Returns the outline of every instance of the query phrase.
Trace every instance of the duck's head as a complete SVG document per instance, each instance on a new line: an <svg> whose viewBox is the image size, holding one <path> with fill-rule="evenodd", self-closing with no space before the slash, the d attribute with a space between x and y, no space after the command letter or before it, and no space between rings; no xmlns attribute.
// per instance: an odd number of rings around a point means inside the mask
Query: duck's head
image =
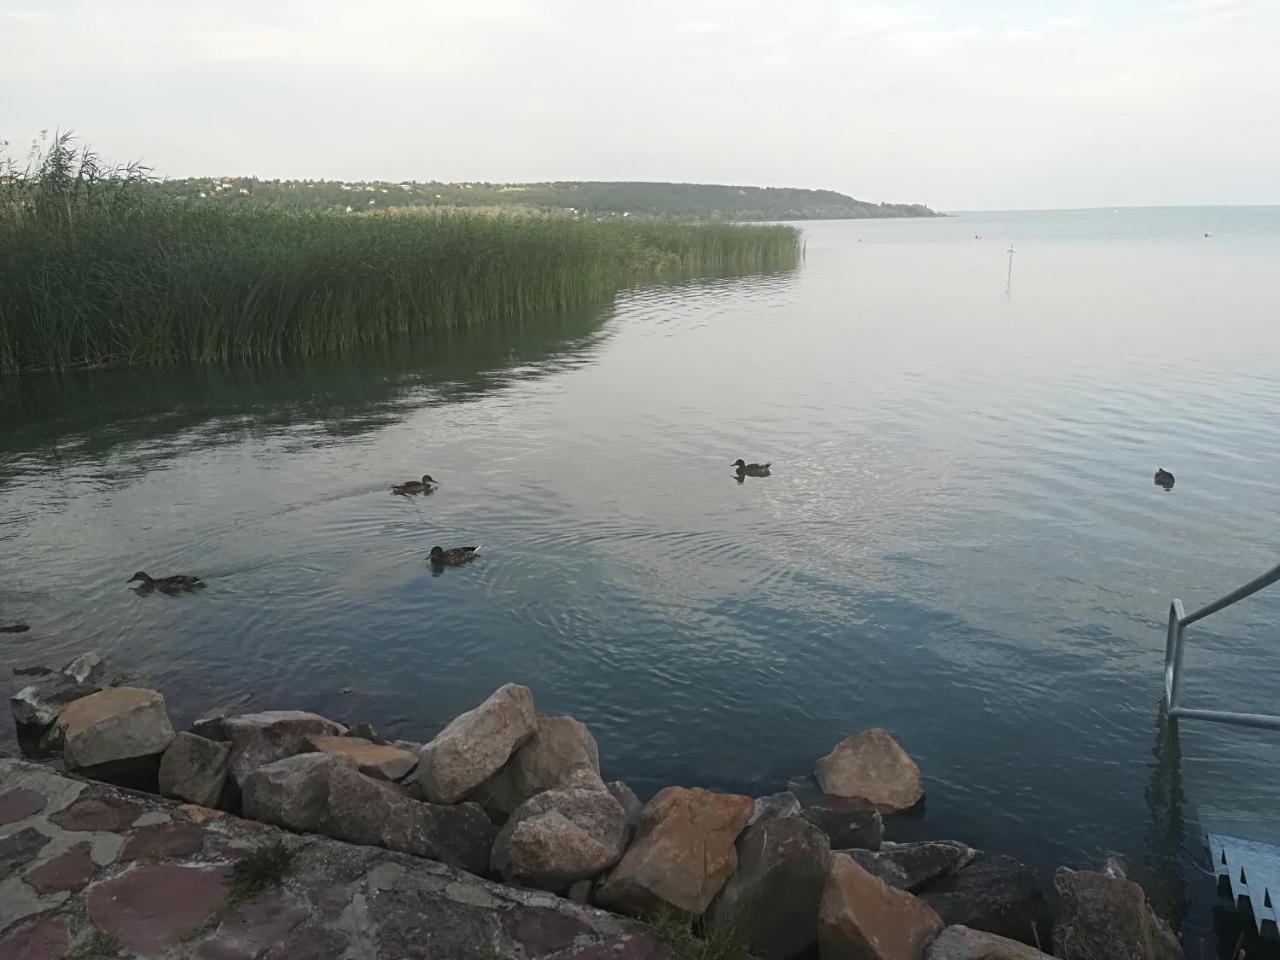
<svg viewBox="0 0 1280 960"><path fill-rule="evenodd" d="M153 579L149 575L141 571L137 571L125 582L128 583L140 582L145 583L149 582Z"/></svg>
<svg viewBox="0 0 1280 960"><path fill-rule="evenodd" d="M438 483L428 474L424 474L421 479L421 482L425 485L429 485Z"/></svg>
<svg viewBox="0 0 1280 960"><path fill-rule="evenodd" d="M434 560L443 558L444 552L440 546L435 546L431 548L430 554L430 558Z"/></svg>
<svg viewBox="0 0 1280 960"><path fill-rule="evenodd" d="M743 459L739 458L736 462L731 465L739 468L745 468L746 465Z"/></svg>

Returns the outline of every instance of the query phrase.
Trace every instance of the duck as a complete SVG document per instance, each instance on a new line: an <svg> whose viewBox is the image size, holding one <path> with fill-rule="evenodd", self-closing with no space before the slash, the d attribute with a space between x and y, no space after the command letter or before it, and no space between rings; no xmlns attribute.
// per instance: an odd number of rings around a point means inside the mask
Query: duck
<svg viewBox="0 0 1280 960"><path fill-rule="evenodd" d="M482 548L478 546L470 546L456 547L445 549L439 546L433 546L430 552L429 561L433 566L460 566L476 558Z"/></svg>
<svg viewBox="0 0 1280 960"><path fill-rule="evenodd" d="M761 477L770 475L770 470L771 462L761 463L746 463L740 458L733 465L739 474L745 476L754 476Z"/></svg>
<svg viewBox="0 0 1280 960"><path fill-rule="evenodd" d="M1157 470L1154 476L1154 483L1168 490L1173 487L1175 480L1174 475L1160 466Z"/></svg>
<svg viewBox="0 0 1280 960"><path fill-rule="evenodd" d="M429 493L439 484L428 474L424 474L420 480L413 480L391 486L391 493L400 495L420 493Z"/></svg>
<svg viewBox="0 0 1280 960"><path fill-rule="evenodd" d="M150 592L154 590L159 590L166 593L173 593L206 587L205 583L200 577L189 575L174 575L158 578L153 578L144 572L140 571L132 575L126 582L140 592Z"/></svg>

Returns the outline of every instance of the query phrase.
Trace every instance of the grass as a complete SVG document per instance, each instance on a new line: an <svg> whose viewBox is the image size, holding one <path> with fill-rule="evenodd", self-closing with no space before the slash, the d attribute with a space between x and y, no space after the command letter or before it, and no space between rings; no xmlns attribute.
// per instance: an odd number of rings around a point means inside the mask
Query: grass
<svg viewBox="0 0 1280 960"><path fill-rule="evenodd" d="M660 911L649 919L649 923L655 935L669 950L673 960L752 960L744 937L733 925L719 924L704 924L699 936L695 934L690 916L673 909Z"/></svg>
<svg viewBox="0 0 1280 960"><path fill-rule="evenodd" d="M265 890L281 885L290 872L296 853L282 841L275 841L255 848L235 863L232 870L231 884L226 906L230 908L238 905Z"/></svg>
<svg viewBox="0 0 1280 960"><path fill-rule="evenodd" d="M62 135L24 171L0 176L0 374L121 364L252 363L333 353L482 325L536 323L569 308L604 302L622 287L664 276L774 270L795 267L800 254L798 233L790 227L679 223L649 220L597 221L437 210L397 216L290 211L273 207L204 205L149 199L139 168L106 168Z"/></svg>

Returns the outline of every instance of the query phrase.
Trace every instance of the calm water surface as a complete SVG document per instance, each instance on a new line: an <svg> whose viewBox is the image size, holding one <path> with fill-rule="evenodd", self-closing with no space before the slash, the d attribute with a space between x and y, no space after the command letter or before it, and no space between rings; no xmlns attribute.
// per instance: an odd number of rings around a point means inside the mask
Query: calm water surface
<svg viewBox="0 0 1280 960"><path fill-rule="evenodd" d="M572 713L593 727L607 775L627 777L643 795L671 782L774 792L846 734L875 724L889 728L920 761L930 790L925 815L894 826L899 835L950 835L1049 867L1121 854L1173 904L1187 896L1196 931L1197 821L1252 821L1278 808L1277 739L1262 733L1184 724L1178 745L1157 742L1164 612L1174 594L1195 606L1267 569L1279 556L1280 208L973 214L941 220L806 223L807 262L794 274L678 284L624 293L607 309L384 354L248 371L121 371L0 381L0 618L29 620L30 634L0 637L0 666L60 661L90 647L164 691L180 721L218 707L308 707L420 738L509 679L530 684L543 711ZM1186 702L1274 712L1280 687L1280 590L1253 599L1193 629ZM197 597L134 596L123 582L136 569L204 574L210 587ZM484 560L434 577L423 559L432 544L484 543ZM388 483L430 471L443 485L429 498L390 497ZM774 476L737 484L728 465L738 457L773 460ZM1177 474L1171 494L1151 483L1157 465Z"/></svg>

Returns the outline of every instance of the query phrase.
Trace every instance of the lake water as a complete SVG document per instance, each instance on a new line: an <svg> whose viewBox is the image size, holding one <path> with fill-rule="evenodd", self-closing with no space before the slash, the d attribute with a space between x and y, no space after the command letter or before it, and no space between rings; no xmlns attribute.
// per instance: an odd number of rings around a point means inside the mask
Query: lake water
<svg viewBox="0 0 1280 960"><path fill-rule="evenodd" d="M670 782L772 793L851 731L884 725L917 757L928 780L927 811L892 828L899 835L952 836L1049 867L1121 854L1176 915L1190 896L1189 929L1212 938L1198 889L1196 821L1253 821L1277 809L1276 736L1184 722L1175 763L1157 738L1164 618L1175 594L1194 607L1262 572L1279 557L1280 208L966 214L947 220L809 222L805 265L786 275L690 282L625 292L608 308L376 355L253 370L118 371L0 380L0 618L30 621L31 633L0 637L0 666L62 661L89 647L165 692L178 721L221 707L305 707L419 739L508 680L531 685L542 711L573 713L596 732L606 775L628 778L643 796ZM1273 712L1280 688L1280 590L1262 594L1190 630L1186 703ZM135 596L124 580L137 569L205 575L210 587L194 597ZM423 560L431 545L484 544L482 561L435 576ZM388 484L429 471L442 483L432 497L391 497ZM736 482L729 465L736 458L774 461L773 477ZM1151 482L1159 465L1178 477L1169 494Z"/></svg>

